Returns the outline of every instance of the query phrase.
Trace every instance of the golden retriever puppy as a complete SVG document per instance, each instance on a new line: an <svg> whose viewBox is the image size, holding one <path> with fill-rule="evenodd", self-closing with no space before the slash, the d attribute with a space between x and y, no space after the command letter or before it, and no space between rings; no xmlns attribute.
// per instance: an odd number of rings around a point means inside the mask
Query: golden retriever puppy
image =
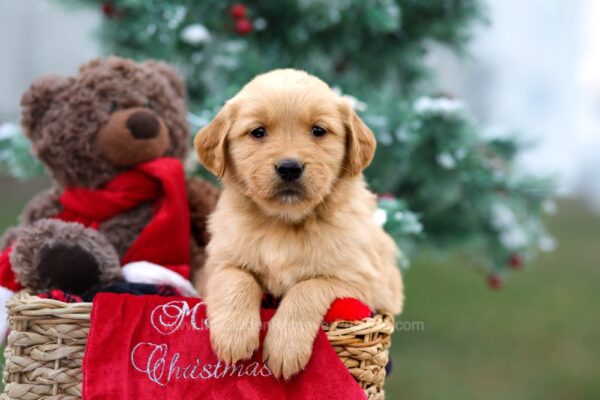
<svg viewBox="0 0 600 400"><path fill-rule="evenodd" d="M337 298L357 298L375 310L397 314L401 312L403 301L403 287L399 270L396 265L397 250L393 241L373 220L376 198L365 186L362 171L372 160L376 143L372 132L353 111L348 102L336 94L321 80L302 71L284 68L260 75L247 84L236 96L229 100L211 123L195 136L195 146L202 164L223 181L224 188L216 209L210 218L209 227L211 233L204 279L196 284L206 300L212 346L219 358L229 363L248 358L259 347L260 309L262 294L267 292L283 300L270 323L264 343L263 358L276 376L288 378L302 369L310 358L314 339L330 304Z"/></svg>

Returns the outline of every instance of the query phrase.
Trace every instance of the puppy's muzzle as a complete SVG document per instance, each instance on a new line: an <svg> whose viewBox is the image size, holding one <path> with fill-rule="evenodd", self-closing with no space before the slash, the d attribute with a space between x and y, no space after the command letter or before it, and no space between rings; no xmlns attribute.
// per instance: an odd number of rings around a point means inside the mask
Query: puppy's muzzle
<svg viewBox="0 0 600 400"><path fill-rule="evenodd" d="M300 178L302 174L304 169L304 165L299 161L295 159L284 159L279 162L275 167L277 173L279 177L283 180L287 182L291 182L296 180Z"/></svg>

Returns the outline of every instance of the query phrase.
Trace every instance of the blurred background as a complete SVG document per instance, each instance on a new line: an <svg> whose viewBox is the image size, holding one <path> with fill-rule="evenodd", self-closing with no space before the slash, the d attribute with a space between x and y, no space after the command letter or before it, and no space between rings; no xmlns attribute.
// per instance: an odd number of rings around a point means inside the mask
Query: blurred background
<svg viewBox="0 0 600 400"><path fill-rule="evenodd" d="M20 96L35 78L48 73L75 74L80 63L109 52L137 58L158 57L173 61L189 79L191 104L190 123L195 129L240 85L224 71L247 77L278 64L274 61L254 62L253 51L273 42L273 59L317 73L349 95L379 138L378 158L367 174L371 185L382 195L383 224L408 251L404 270L407 304L392 346L394 369L386 384L388 399L588 399L600 397L600 320L593 311L599 302L600 264L600 29L600 2L593 0L375 1L356 25L356 34L340 28L351 16L353 1L289 1L311 22L311 11L327 28L301 27L301 23L276 23L269 15L283 12L257 1L245 1L242 15L231 9L233 2L205 2L212 12L186 1L165 2L165 25L172 23L173 38L165 36L162 49L152 39L162 31L158 2L0 0L0 124L0 161L7 165L0 177L0 233L15 223L22 206L37 191L51 184L46 178L11 165L23 144L17 140ZM367 86L381 70L401 72L383 74L393 90L376 98ZM352 54L365 54L366 62L336 51L343 42ZM213 49L217 46L230 49L227 57ZM328 64L325 54L340 59ZM293 34L275 35L287 27Z"/></svg>

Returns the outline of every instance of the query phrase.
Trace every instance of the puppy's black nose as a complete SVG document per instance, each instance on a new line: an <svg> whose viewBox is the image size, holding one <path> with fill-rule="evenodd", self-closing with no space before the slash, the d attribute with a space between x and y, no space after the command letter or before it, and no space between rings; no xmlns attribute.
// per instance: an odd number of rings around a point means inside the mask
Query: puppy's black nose
<svg viewBox="0 0 600 400"><path fill-rule="evenodd" d="M151 113L146 111L138 111L131 114L127 120L126 125L134 138L139 139L150 139L154 138L159 134L160 126L158 119Z"/></svg>
<svg viewBox="0 0 600 400"><path fill-rule="evenodd" d="M298 179L302 174L304 167L298 160L292 159L284 159L279 162L275 167L278 175L285 181L291 182Z"/></svg>

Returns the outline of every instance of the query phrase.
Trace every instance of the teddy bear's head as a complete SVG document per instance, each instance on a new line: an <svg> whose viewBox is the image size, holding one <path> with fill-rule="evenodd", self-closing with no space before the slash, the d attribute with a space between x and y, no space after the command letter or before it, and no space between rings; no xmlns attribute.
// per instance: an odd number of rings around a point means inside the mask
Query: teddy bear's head
<svg viewBox="0 0 600 400"><path fill-rule="evenodd" d="M164 156L184 159L188 146L188 131L186 120L185 87L179 75L165 63L154 61L139 63L116 57L95 60L81 66L78 74L71 77L52 76L39 78L22 97L22 124L27 136L31 140L33 152L46 166L55 181L61 186L97 187L107 182L117 173L140 163Z"/></svg>

